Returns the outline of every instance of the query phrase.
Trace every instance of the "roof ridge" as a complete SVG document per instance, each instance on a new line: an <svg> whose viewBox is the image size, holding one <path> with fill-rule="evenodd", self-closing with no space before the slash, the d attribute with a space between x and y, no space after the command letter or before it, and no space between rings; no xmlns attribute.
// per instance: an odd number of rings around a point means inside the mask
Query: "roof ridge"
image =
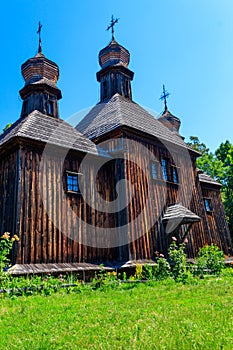
<svg viewBox="0 0 233 350"><path fill-rule="evenodd" d="M157 119L147 110L137 103L122 96L118 92L107 101L99 103L91 109L81 121L76 125L76 129L81 132L90 139L94 140L120 127L129 127L138 131L159 139L162 141L171 143L196 153L195 150L185 143L183 139L178 135L170 130Z"/></svg>

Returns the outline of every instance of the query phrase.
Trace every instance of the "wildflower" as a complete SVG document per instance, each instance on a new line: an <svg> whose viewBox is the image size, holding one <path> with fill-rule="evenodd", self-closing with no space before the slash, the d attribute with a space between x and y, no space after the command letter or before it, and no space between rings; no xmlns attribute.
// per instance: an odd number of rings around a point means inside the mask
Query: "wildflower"
<svg viewBox="0 0 233 350"><path fill-rule="evenodd" d="M19 239L18 235L15 234L13 237L16 241L19 241Z"/></svg>
<svg viewBox="0 0 233 350"><path fill-rule="evenodd" d="M15 240L15 238L13 236L11 239L11 242L14 242Z"/></svg>
<svg viewBox="0 0 233 350"><path fill-rule="evenodd" d="M10 233L9 232L5 232L1 238L5 239L9 239L10 237Z"/></svg>
<svg viewBox="0 0 233 350"><path fill-rule="evenodd" d="M186 237L184 240L185 245L186 244L188 243L188 239Z"/></svg>
<svg viewBox="0 0 233 350"><path fill-rule="evenodd" d="M164 258L164 255L163 254L159 254L160 257Z"/></svg>
<svg viewBox="0 0 233 350"><path fill-rule="evenodd" d="M177 241L177 238L173 236L172 239L173 241Z"/></svg>

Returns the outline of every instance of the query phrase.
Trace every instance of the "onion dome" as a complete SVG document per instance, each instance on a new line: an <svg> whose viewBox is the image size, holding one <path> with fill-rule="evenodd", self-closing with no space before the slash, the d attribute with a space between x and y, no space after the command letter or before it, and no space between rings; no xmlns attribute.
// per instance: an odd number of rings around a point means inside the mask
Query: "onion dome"
<svg viewBox="0 0 233 350"><path fill-rule="evenodd" d="M128 99L132 100L131 82L133 79L134 73L128 69L128 65L130 60L130 55L129 51L115 41L114 36L109 44L99 52L99 62L101 69L97 74L97 81L100 82L100 101L104 102L108 100L117 93Z"/></svg>
<svg viewBox="0 0 233 350"><path fill-rule="evenodd" d="M99 53L99 63L101 67L101 68L105 68L109 66L118 65L122 65L126 67L128 67L128 66L130 59L130 55L129 51L119 44L113 39L110 43L109 45L102 49Z"/></svg>
<svg viewBox="0 0 233 350"><path fill-rule="evenodd" d="M43 53L39 52L35 57L29 59L23 64L22 65L21 70L26 84L30 84L35 82L39 82L41 80L46 79L50 81L56 85L56 83L59 77L59 68L57 64L50 60L45 57Z"/></svg>
<svg viewBox="0 0 233 350"><path fill-rule="evenodd" d="M62 97L60 89L57 88L56 84L59 77L59 69L58 65L54 62L46 58L44 54L40 50L35 56L27 60L26 62L22 64L21 69L25 82L25 86L20 91L20 95L23 100L23 105L22 109L21 116L25 116L31 113L32 111L37 110L44 114L55 117L59 117L58 110L58 106L57 101Z"/></svg>

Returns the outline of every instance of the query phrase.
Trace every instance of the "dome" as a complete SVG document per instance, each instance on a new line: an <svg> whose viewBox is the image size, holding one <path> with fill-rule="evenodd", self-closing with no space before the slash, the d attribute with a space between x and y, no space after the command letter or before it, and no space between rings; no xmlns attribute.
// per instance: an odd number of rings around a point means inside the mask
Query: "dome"
<svg viewBox="0 0 233 350"><path fill-rule="evenodd" d="M157 119L172 131L180 132L179 131L181 122L179 118L175 116L167 109L165 109L164 113Z"/></svg>
<svg viewBox="0 0 233 350"><path fill-rule="evenodd" d="M38 52L36 56L27 60L21 67L22 73L23 76L26 83L27 84L31 84L35 82L39 81L43 79L46 79L56 84L57 81L59 76L59 68L56 63L48 59L40 52Z"/></svg>
<svg viewBox="0 0 233 350"><path fill-rule="evenodd" d="M124 65L122 66L128 67L128 66L130 59L130 55L129 51L119 44L113 39L110 43L109 45L102 49L99 53L99 63L101 67L101 68L105 68L109 66L120 65Z"/></svg>

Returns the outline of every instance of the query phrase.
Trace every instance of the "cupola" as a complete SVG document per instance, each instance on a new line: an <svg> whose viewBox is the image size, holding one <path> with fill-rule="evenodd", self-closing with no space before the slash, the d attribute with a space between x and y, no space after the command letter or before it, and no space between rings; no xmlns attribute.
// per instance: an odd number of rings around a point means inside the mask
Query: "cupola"
<svg viewBox="0 0 233 350"><path fill-rule="evenodd" d="M59 117L58 106L58 100L62 97L60 89L57 88L56 84L59 77L59 68L56 63L46 58L42 52L42 48L40 36L39 37L39 44L38 53L33 57L29 59L24 63L22 64L21 69L25 82L25 86L20 90L20 95L23 100L23 104L22 108L21 117L23 117L31 113L32 111L37 110L44 114L57 118ZM40 23L38 28L41 28Z"/></svg>
<svg viewBox="0 0 233 350"><path fill-rule="evenodd" d="M172 131L180 132L179 131L181 123L180 119L172 114L171 113L167 108L163 113L158 119L161 123L162 123L168 128Z"/></svg>
<svg viewBox="0 0 233 350"><path fill-rule="evenodd" d="M104 48L99 52L99 62L101 69L97 74L97 81L100 82L101 87L100 98L101 102L103 102L110 99L114 94L118 93L126 98L132 99L131 85L131 81L133 80L134 73L128 69L128 65L130 60L130 54L128 50L121 45L115 40L114 33L113 29L118 20L114 20L112 16L112 20L110 25L107 29L112 29L112 39L110 43Z"/></svg>
<svg viewBox="0 0 233 350"><path fill-rule="evenodd" d="M163 85L163 91L161 96L160 99L164 101L164 111L163 113L158 119L161 123L165 125L168 129L179 134L179 131L181 123L180 119L172 114L168 109L167 104L167 98L169 97L170 93L167 92L165 88L165 85Z"/></svg>

